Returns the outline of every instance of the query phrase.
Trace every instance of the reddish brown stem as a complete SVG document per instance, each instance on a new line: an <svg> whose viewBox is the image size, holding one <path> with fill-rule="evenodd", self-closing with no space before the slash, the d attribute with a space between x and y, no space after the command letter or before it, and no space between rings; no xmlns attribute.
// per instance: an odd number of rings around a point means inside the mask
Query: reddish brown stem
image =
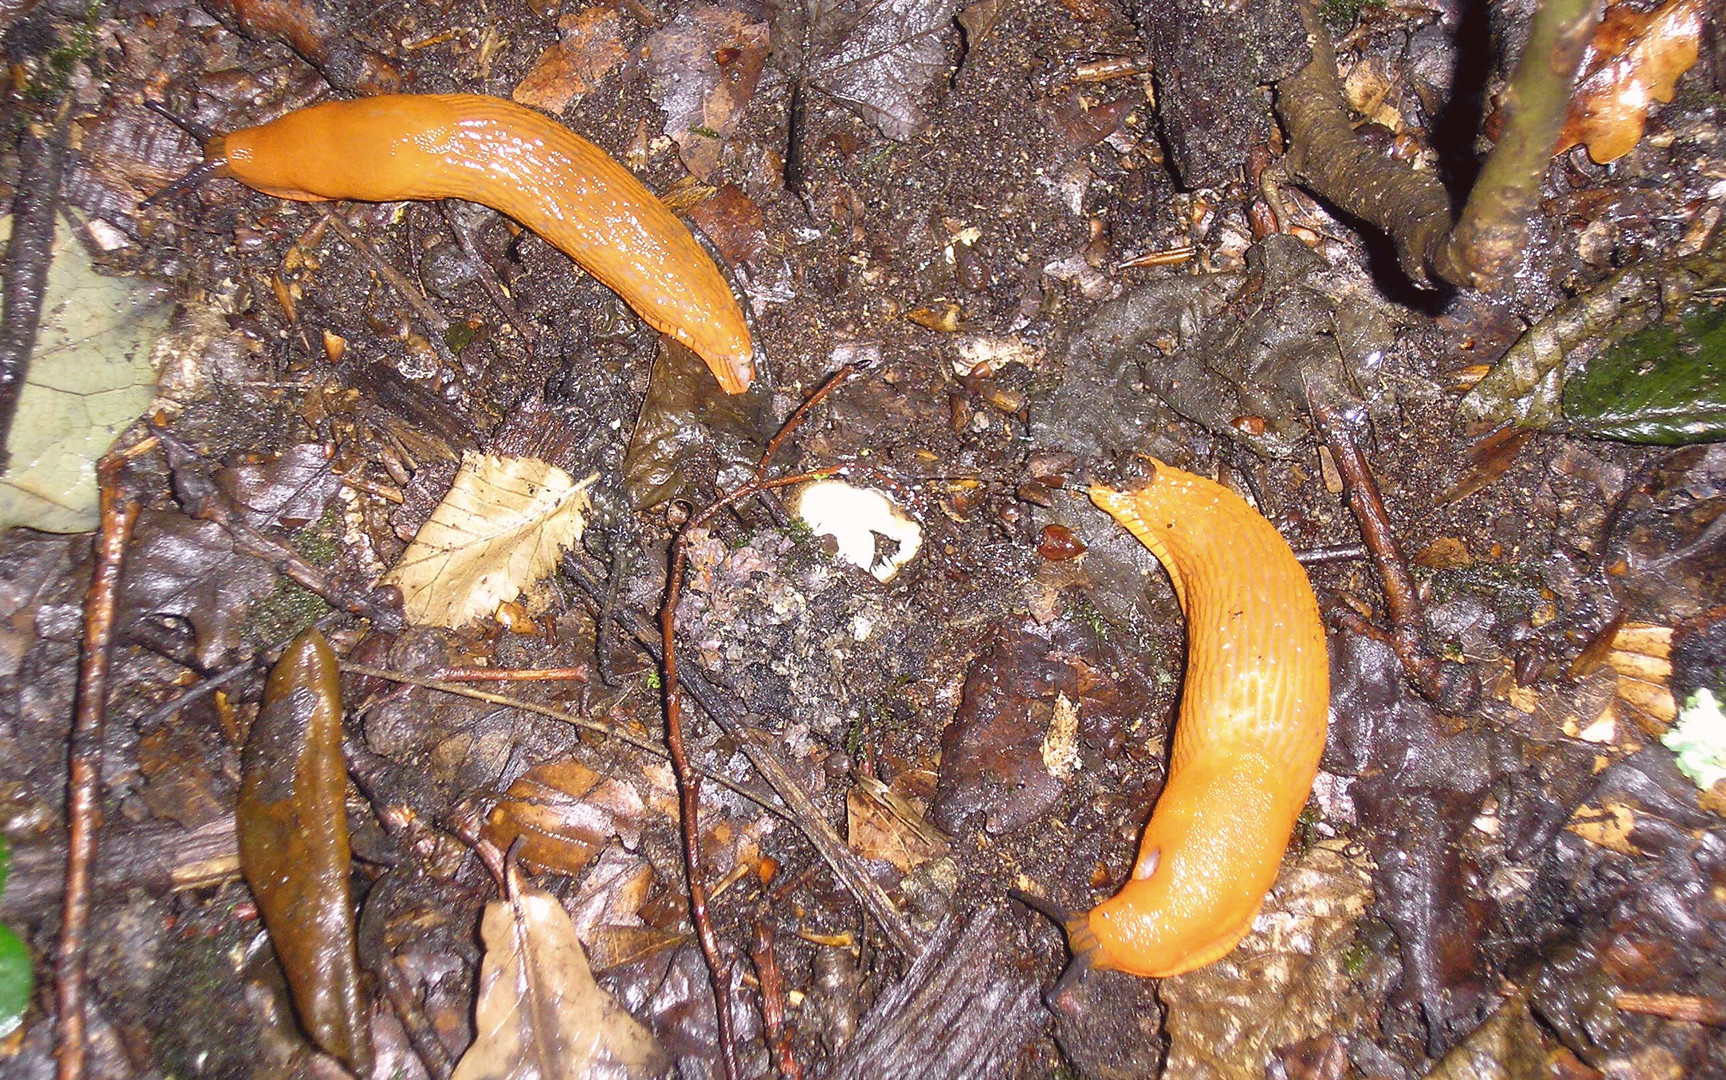
<svg viewBox="0 0 1726 1080"><path fill-rule="evenodd" d="M688 522L673 541L665 596L659 613L666 740L678 788L682 837L692 918L715 996L717 1024L722 1064L727 1080L736 1080L739 1074L731 1012L730 980L708 907L708 892L702 868L699 828L700 774L690 763L685 744L681 693L676 652L676 615L692 532L706 527L719 512L767 490L835 475L838 466L769 480L765 478L772 461L788 437L807 417L811 408L856 371L856 365L846 365L833 373L790 415L766 447L751 480L719 498Z"/></svg>
<svg viewBox="0 0 1726 1080"><path fill-rule="evenodd" d="M803 1071L793 1052L792 1030L787 1021L784 980L777 963L773 942L774 926L769 912L763 910L755 921L750 954L760 986L765 1037L776 1069L784 1080L803 1080Z"/></svg>
<svg viewBox="0 0 1726 1080"><path fill-rule="evenodd" d="M1718 1000L1691 995L1668 993L1644 993L1620 992L1614 996L1614 1004L1624 1011L1714 1026L1726 1026L1726 1004Z"/></svg>
<svg viewBox="0 0 1726 1080"><path fill-rule="evenodd" d="M431 677L437 680L449 682L473 682L504 681L509 682L572 681L584 683L588 681L588 673L585 665L575 667L538 669L501 669L478 667L439 668Z"/></svg>
<svg viewBox="0 0 1726 1080"><path fill-rule="evenodd" d="M1388 640L1415 687L1424 696L1453 711L1462 711L1469 703L1469 682L1455 665L1447 665L1431 653L1425 641L1426 624L1413 576L1401 551L1368 462L1350 430L1347 416L1334 404L1312 400L1311 413L1326 445L1330 448L1343 483L1345 498L1383 585L1390 626Z"/></svg>
<svg viewBox="0 0 1726 1080"><path fill-rule="evenodd" d="M101 767L111 643L124 554L139 512L139 504L122 485L119 474L125 458L111 455L100 463L100 529L96 542L94 571L85 599L85 636L82 644L77 704L70 737L68 792L68 854L61 933L56 954L56 999L58 1018L58 1080L82 1080L86 1059L85 993L90 897L101 815Z"/></svg>

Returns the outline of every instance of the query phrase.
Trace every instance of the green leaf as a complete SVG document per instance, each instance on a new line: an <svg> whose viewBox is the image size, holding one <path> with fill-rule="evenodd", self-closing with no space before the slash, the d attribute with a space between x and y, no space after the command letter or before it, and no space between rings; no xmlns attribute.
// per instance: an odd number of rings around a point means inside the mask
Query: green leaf
<svg viewBox="0 0 1726 1080"><path fill-rule="evenodd" d="M1726 439L1726 305L1700 304L1684 309L1677 323L1659 322L1607 348L1564 387L1562 431L1631 442L1676 445Z"/></svg>
<svg viewBox="0 0 1726 1080"><path fill-rule="evenodd" d="M17 1029L28 1006L33 986L32 961L29 949L21 939L7 927L0 925L0 1038L6 1037Z"/></svg>

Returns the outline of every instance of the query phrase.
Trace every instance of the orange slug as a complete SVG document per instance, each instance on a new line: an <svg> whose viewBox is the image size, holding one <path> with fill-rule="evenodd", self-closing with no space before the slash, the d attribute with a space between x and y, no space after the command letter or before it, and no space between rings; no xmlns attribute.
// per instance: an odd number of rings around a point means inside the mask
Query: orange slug
<svg viewBox="0 0 1726 1080"><path fill-rule="evenodd" d="M1220 959L1242 939L1264 901L1314 779L1326 738L1329 680L1325 635L1308 577L1277 530L1239 497L1215 482L1156 462L1155 476L1128 493L1094 485L1089 497L1150 548L1169 574L1188 624L1187 668L1168 778L1144 833L1133 876L1117 895L1067 923L1074 953L1096 966L1158 978L1178 974Z"/></svg>
<svg viewBox="0 0 1726 1080"><path fill-rule="evenodd" d="M294 111L266 124L215 137L204 146L216 174L230 176L259 191L286 199L384 201L459 198L491 206L541 235L629 303L648 324L682 342L703 358L727 393L740 393L752 383L754 352L748 328L726 280L686 226L607 152L547 117L501 98L455 93L451 95L391 95L322 104Z"/></svg>

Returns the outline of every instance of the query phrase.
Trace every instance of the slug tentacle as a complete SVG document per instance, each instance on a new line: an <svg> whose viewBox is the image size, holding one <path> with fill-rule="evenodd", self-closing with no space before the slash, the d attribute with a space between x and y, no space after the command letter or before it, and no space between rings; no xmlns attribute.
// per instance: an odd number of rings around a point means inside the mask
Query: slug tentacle
<svg viewBox="0 0 1726 1080"><path fill-rule="evenodd" d="M317 105L211 141L206 147L207 159L225 158L221 172L269 195L304 201L339 199L381 201L461 198L493 207L544 237L629 303L652 326L684 343L704 359L725 390L734 394L747 389L753 379L753 343L740 309L720 271L684 225L624 167L599 147L543 115L503 99L478 95L392 95Z"/></svg>
<svg viewBox="0 0 1726 1080"><path fill-rule="evenodd" d="M1212 481L1157 463L1154 479L1130 493L1093 486L1090 497L1150 548L1168 572L1189 625L1187 670L1168 779L1142 840L1135 874L1118 894L1069 927L1075 953L1085 948L1094 966L1160 977L1191 970L1224 956L1244 936L1265 897L1317 771L1326 733L1329 683L1324 631L1307 576L1273 526L1237 496Z"/></svg>

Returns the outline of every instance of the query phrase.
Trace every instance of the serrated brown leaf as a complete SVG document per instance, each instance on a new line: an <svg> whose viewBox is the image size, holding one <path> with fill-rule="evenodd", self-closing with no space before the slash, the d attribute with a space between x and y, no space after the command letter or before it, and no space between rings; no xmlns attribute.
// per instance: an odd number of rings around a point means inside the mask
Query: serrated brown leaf
<svg viewBox="0 0 1726 1080"><path fill-rule="evenodd" d="M1561 152L1579 144L1587 146L1590 158L1603 165L1627 154L1642 137L1651 104L1671 101L1678 78L1696 64L1704 18L1704 0L1671 0L1651 12L1642 12L1624 2L1611 5L1604 15L1583 64L1573 96L1570 114L1554 153Z"/></svg>
<svg viewBox="0 0 1726 1080"><path fill-rule="evenodd" d="M562 552L579 539L584 529L592 478L578 483L561 469L534 458L507 458L470 452L465 456L448 492L383 583L400 587L406 616L415 624L453 628L488 615L551 572Z"/></svg>
<svg viewBox="0 0 1726 1080"><path fill-rule="evenodd" d="M476 1037L452 1075L451 1080L616 1080L656 1076L664 1067L664 1058L652 1035L596 983L568 914L551 894L526 886L513 888L511 897L488 904L480 928L485 947L476 1012Z"/></svg>
<svg viewBox="0 0 1726 1080"><path fill-rule="evenodd" d="M249 734L242 761L242 787L236 811L241 870L255 897L305 1031L320 1047L364 1075L370 1072L371 1054L366 1012L361 1002L354 911L349 892L351 856L346 813L346 773L341 750L340 673L334 656L321 634L309 629L291 642L266 682L263 704Z"/></svg>
<svg viewBox="0 0 1726 1080"><path fill-rule="evenodd" d="M615 9L595 5L559 19L560 39L543 53L534 67L510 95L518 103L556 114L594 90L603 78L628 58L621 36L621 19Z"/></svg>

